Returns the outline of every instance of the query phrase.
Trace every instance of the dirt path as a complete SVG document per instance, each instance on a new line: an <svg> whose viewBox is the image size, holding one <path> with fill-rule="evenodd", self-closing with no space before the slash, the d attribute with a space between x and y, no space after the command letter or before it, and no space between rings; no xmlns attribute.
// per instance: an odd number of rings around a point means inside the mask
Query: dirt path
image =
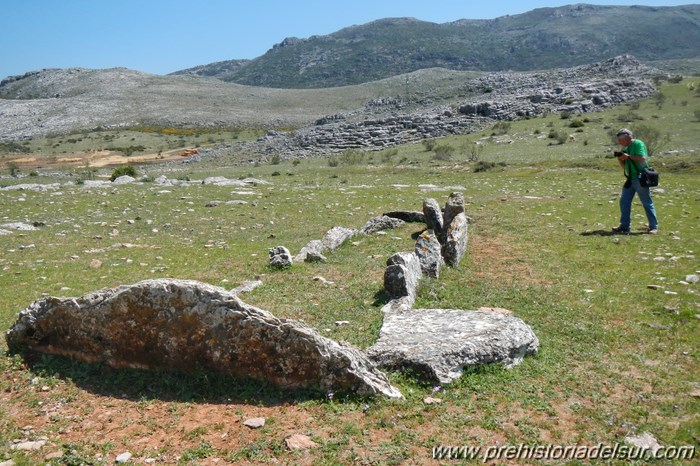
<svg viewBox="0 0 700 466"><path fill-rule="evenodd" d="M20 156L0 158L0 168L7 169L14 165L22 170L44 168L73 167L89 167L98 168L130 164L142 164L155 163L173 160L179 160L199 154L197 148L181 148L175 150L129 156L107 150L83 152L53 156L24 154Z"/></svg>

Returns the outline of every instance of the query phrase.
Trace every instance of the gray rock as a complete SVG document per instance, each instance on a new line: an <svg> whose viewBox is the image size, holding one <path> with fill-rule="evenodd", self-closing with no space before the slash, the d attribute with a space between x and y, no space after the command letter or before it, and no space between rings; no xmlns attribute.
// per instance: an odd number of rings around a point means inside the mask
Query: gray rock
<svg viewBox="0 0 700 466"><path fill-rule="evenodd" d="M246 281L237 287L229 291L233 294L237 294L251 292L258 287L263 285L263 282L260 280L254 280L250 281Z"/></svg>
<svg viewBox="0 0 700 466"><path fill-rule="evenodd" d="M639 448L643 448L655 454L662 446L658 441L652 434L648 432L644 432L643 434L636 436L632 435L625 437L624 441L629 444Z"/></svg>
<svg viewBox="0 0 700 466"><path fill-rule="evenodd" d="M380 231L397 228L403 226L405 223L405 221L395 218L384 215L370 219L360 230L360 233L367 235Z"/></svg>
<svg viewBox="0 0 700 466"><path fill-rule="evenodd" d="M385 216L402 220L408 223L426 223L424 212L412 211L392 211L382 214Z"/></svg>
<svg viewBox="0 0 700 466"><path fill-rule="evenodd" d="M294 262L303 262L307 261L312 262L319 257L323 257L322 253L324 249L323 243L319 240L312 240L305 246L301 250L294 258Z"/></svg>
<svg viewBox="0 0 700 466"><path fill-rule="evenodd" d="M136 179L135 178L128 175L123 175L118 177L111 183L114 185L123 185L132 183L136 181Z"/></svg>
<svg viewBox="0 0 700 466"><path fill-rule="evenodd" d="M367 350L367 355L381 367L392 368L408 368L425 375L429 379L444 384L449 383L460 377L464 367L492 363L501 363L508 367L519 364L525 355L537 353L539 342L532 329L519 318L500 313L441 309L422 309L399 313L385 314L379 340Z"/></svg>
<svg viewBox="0 0 700 466"><path fill-rule="evenodd" d="M690 284L694 284L700 282L700 276L699 276L696 274L689 274L685 276L685 281Z"/></svg>
<svg viewBox="0 0 700 466"><path fill-rule="evenodd" d="M12 234L12 232L8 230L2 229L0 229L0 236L3 236Z"/></svg>
<svg viewBox="0 0 700 466"><path fill-rule="evenodd" d="M404 297L408 298L411 305L415 299L418 284L422 274L419 260L415 253L408 253L404 252L395 254L387 260L387 266L384 276L384 288L391 299L396 299Z"/></svg>
<svg viewBox="0 0 700 466"><path fill-rule="evenodd" d="M116 457L115 460L116 463L126 463L131 459L133 455L129 452L124 452Z"/></svg>
<svg viewBox="0 0 700 466"><path fill-rule="evenodd" d="M164 175L160 175L160 176L154 179L154 183L161 186L172 186L172 182Z"/></svg>
<svg viewBox="0 0 700 466"><path fill-rule="evenodd" d="M341 246L344 242L358 234L358 230L342 227L334 227L326 233L321 240L324 250L321 251L322 253L325 250L334 250Z"/></svg>
<svg viewBox="0 0 700 466"><path fill-rule="evenodd" d="M62 186L58 183L42 184L31 183L27 184L20 184L12 185L4 187L0 187L0 190L5 191L10 191L14 190L23 191L27 191L42 192L59 189Z"/></svg>
<svg viewBox="0 0 700 466"><path fill-rule="evenodd" d="M258 418L253 418L245 420L242 424L253 429L257 429L263 427L264 427L266 420L264 417L256 417Z"/></svg>
<svg viewBox="0 0 700 466"><path fill-rule="evenodd" d="M143 281L133 285L96 291L79 298L63 298L49 297L36 301L20 313L17 321L6 333L7 346L13 352L35 352L68 356L83 361L104 363L113 367L191 371L206 370L265 381L291 389L304 388L352 392L362 395L382 395L394 398L401 397L400 392L389 384L388 380L356 347L324 338L314 329L301 322L277 318L268 312L246 304L235 295L221 288L194 281L161 279Z"/></svg>
<svg viewBox="0 0 700 466"><path fill-rule="evenodd" d="M468 222L465 213L459 213L454 218L452 222L446 230L445 235L445 240L443 250L443 256L447 264L454 267L458 265L466 253L467 249L468 235Z"/></svg>
<svg viewBox="0 0 700 466"><path fill-rule="evenodd" d="M103 180L84 180L82 186L85 188L102 188L109 187L113 184L111 182Z"/></svg>
<svg viewBox="0 0 700 466"><path fill-rule="evenodd" d="M423 201L423 212L425 216L425 222L429 229L433 230L438 237L438 238L442 235L443 225L443 217L441 209L436 200L432 198L428 198Z"/></svg>
<svg viewBox="0 0 700 466"><path fill-rule="evenodd" d="M455 217L461 213L465 213L465 209L464 200L463 194L459 192L454 192L449 196L447 201L445 207L443 215L443 223L445 227L445 230L447 230Z"/></svg>
<svg viewBox="0 0 700 466"><path fill-rule="evenodd" d="M440 270L444 262L442 255L442 247L433 230L425 230L417 239L415 247L415 253L419 260L422 272L424 275L435 278L439 277Z"/></svg>
<svg viewBox="0 0 700 466"><path fill-rule="evenodd" d="M0 226L4 229L14 230L19 231L34 231L39 229L34 226L29 224L19 222L14 222L10 223L1 224Z"/></svg>
<svg viewBox="0 0 700 466"><path fill-rule="evenodd" d="M269 249L269 263L271 267L276 268L282 268L291 267L293 259L289 251L286 247L282 246L277 246Z"/></svg>

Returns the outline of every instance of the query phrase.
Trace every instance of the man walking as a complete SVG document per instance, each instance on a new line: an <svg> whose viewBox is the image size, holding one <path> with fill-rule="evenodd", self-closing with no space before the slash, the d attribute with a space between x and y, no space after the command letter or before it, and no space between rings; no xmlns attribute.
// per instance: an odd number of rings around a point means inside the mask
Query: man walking
<svg viewBox="0 0 700 466"><path fill-rule="evenodd" d="M632 131L625 128L616 133L617 142L622 146L622 152L615 153L627 179L622 189L620 200L620 222L619 226L612 228L613 232L625 234L630 233L631 217L631 207L634 196L638 194L644 208L648 221L648 234L658 234L658 222L655 209L649 188L640 184L639 175L647 164L648 156L646 146L640 139L634 139Z"/></svg>

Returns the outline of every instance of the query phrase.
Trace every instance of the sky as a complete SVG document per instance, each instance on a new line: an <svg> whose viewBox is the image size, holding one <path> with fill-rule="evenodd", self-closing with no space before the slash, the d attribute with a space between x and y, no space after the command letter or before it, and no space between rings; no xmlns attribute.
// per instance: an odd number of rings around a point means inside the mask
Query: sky
<svg viewBox="0 0 700 466"><path fill-rule="evenodd" d="M162 74L219 61L235 59L251 59L261 55L287 37L305 38L314 35L326 35L343 28L389 17L412 17L429 22L442 23L463 19L491 19L502 16L520 14L536 8L573 4L673 6L692 3L660 0L609 1L501 0L307 0L0 0L0 78L46 68L102 68L123 67L154 74Z"/></svg>

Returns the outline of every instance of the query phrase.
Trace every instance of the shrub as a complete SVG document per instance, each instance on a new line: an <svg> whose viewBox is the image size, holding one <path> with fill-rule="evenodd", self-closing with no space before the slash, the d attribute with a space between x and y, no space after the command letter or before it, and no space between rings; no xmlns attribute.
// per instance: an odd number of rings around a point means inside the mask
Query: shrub
<svg viewBox="0 0 700 466"><path fill-rule="evenodd" d="M391 163L393 159L397 154L398 156L398 148L393 148L387 150L382 153L382 161L385 163Z"/></svg>
<svg viewBox="0 0 700 466"><path fill-rule="evenodd" d="M271 176L279 176L282 174L278 171L275 171L271 173Z"/></svg>
<svg viewBox="0 0 700 466"><path fill-rule="evenodd" d="M441 161L447 161L451 160L454 154L455 150L453 146L446 145L446 144L436 146L433 150L434 154L433 159Z"/></svg>
<svg viewBox="0 0 700 466"><path fill-rule="evenodd" d="M298 166L301 162L300 160L296 159L294 161L293 159L292 165L294 166Z"/></svg>
<svg viewBox="0 0 700 466"><path fill-rule="evenodd" d="M640 102L638 101L633 101L635 102L630 102L628 105L631 110L638 110L640 107Z"/></svg>
<svg viewBox="0 0 700 466"><path fill-rule="evenodd" d="M584 126L584 124L582 121L575 119L568 125L571 128L580 128Z"/></svg>
<svg viewBox="0 0 700 466"><path fill-rule="evenodd" d="M507 134L511 127L511 122L507 121L500 121L495 124L494 125L492 129L494 134L497 135L502 135Z"/></svg>
<svg viewBox="0 0 700 466"><path fill-rule="evenodd" d="M20 169L17 163L11 161L8 165L9 173L10 171L10 176L14 177L18 177L20 173Z"/></svg>
<svg viewBox="0 0 700 466"><path fill-rule="evenodd" d="M424 139L422 142L426 152L430 152L431 151L435 148L436 142L434 139Z"/></svg>
<svg viewBox="0 0 700 466"><path fill-rule="evenodd" d="M110 179L112 182L121 176L126 176L124 175L130 176L136 178L137 174L136 169L130 165L120 167L116 168L112 173Z"/></svg>
<svg viewBox="0 0 700 466"><path fill-rule="evenodd" d="M696 119L696 120L700 121L700 110L696 110L694 111L694 115Z"/></svg>
<svg viewBox="0 0 700 466"><path fill-rule="evenodd" d="M648 155L651 156L655 154L670 141L670 135L667 133L662 135L661 131L648 125L641 124L636 126L632 129L635 138L643 141L647 148Z"/></svg>
<svg viewBox="0 0 700 466"><path fill-rule="evenodd" d="M468 162L477 162L480 158L483 151L484 147L483 145L477 142L472 143L468 141L463 144L463 151L466 153Z"/></svg>
<svg viewBox="0 0 700 466"><path fill-rule="evenodd" d="M560 118L563 119L569 119L571 116L571 112L563 112L560 114Z"/></svg>
<svg viewBox="0 0 700 466"><path fill-rule="evenodd" d="M360 151L352 150L342 152L339 157L341 163L346 166L357 165L363 163L365 157L365 153Z"/></svg>
<svg viewBox="0 0 700 466"><path fill-rule="evenodd" d="M339 165L339 161L335 158L329 158L328 161L328 166L331 167L338 167Z"/></svg>
<svg viewBox="0 0 700 466"><path fill-rule="evenodd" d="M270 162L273 165L279 165L281 162L281 157L279 154L276 154L272 155Z"/></svg>
<svg viewBox="0 0 700 466"><path fill-rule="evenodd" d="M473 171L476 173L486 171L494 168L498 166L503 167L507 166L504 162L500 162L497 164L493 162L490 162L480 161L475 164Z"/></svg>

